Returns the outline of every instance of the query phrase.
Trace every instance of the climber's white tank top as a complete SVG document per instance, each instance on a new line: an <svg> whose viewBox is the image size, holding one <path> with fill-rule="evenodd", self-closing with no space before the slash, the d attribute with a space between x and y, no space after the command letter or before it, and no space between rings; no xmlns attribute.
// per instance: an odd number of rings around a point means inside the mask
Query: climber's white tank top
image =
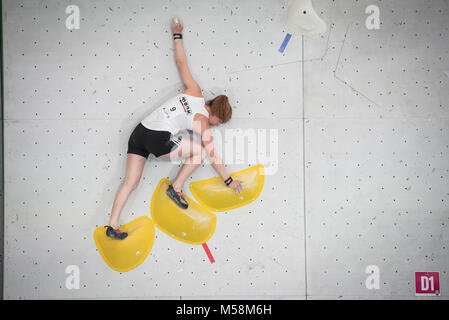
<svg viewBox="0 0 449 320"><path fill-rule="evenodd" d="M210 116L205 108L205 102L204 97L196 97L181 93L180 93L167 101L141 121L142 125L151 130L166 131L171 132L173 135L182 130L192 130L193 118L196 113L200 113L208 117Z"/></svg>

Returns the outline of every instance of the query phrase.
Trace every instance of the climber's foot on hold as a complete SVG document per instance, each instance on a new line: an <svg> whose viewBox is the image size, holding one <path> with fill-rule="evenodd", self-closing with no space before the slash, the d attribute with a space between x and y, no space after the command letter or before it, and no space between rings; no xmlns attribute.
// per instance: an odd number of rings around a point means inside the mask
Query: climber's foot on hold
<svg viewBox="0 0 449 320"><path fill-rule="evenodd" d="M122 240L126 238L129 235L125 232L123 232L119 229L114 229L113 227L109 226L107 226L106 235L111 238Z"/></svg>
<svg viewBox="0 0 449 320"><path fill-rule="evenodd" d="M187 209L188 208L188 204L184 197L182 192L176 192L173 187L172 185L171 185L167 188L166 193L177 205L183 209Z"/></svg>

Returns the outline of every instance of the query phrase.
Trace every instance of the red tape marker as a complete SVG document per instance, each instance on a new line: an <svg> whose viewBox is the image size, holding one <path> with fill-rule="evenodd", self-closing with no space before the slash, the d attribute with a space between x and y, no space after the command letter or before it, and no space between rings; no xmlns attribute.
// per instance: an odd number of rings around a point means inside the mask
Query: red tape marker
<svg viewBox="0 0 449 320"><path fill-rule="evenodd" d="M202 245L211 263L214 263L215 261L206 243L203 243Z"/></svg>

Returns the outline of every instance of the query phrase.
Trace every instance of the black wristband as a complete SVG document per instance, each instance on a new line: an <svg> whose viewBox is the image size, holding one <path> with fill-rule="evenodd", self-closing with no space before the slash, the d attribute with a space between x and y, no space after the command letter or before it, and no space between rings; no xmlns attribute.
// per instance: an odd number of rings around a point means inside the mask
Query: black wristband
<svg viewBox="0 0 449 320"><path fill-rule="evenodd" d="M230 177L224 181L227 186L229 186L232 182L233 181L232 177Z"/></svg>
<svg viewBox="0 0 449 320"><path fill-rule="evenodd" d="M182 39L182 34L180 33L174 33L173 35L174 39Z"/></svg>

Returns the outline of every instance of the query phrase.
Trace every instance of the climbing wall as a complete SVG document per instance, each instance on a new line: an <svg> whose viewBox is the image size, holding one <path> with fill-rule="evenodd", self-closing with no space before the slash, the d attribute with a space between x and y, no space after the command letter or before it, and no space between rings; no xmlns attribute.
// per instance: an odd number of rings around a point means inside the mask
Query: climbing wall
<svg viewBox="0 0 449 320"><path fill-rule="evenodd" d="M440 299L449 297L448 156L449 9L446 1L313 1L315 10L328 26L327 32L316 40L294 35L282 54L278 50L286 34L285 23L290 1L116 1L23 1L3 0L5 117L5 244L4 295L5 299L92 298L267 298L280 299L415 298L415 271L439 272ZM175 64L169 19L176 14L184 22L183 41L190 68L206 99L226 93L233 107L233 120L215 130L215 138L230 173L261 162L267 171L264 188L258 199L247 206L217 214L217 228L208 245L216 261L212 265L201 247L181 243L157 229L153 249L142 265L122 274L109 268L95 248L93 230L108 223L114 197L125 176L127 141L134 127L149 113L184 88ZM174 179L181 164L149 157L138 188L131 195L121 215L120 224L150 213L150 199L161 177ZM372 4L380 7L380 29L367 29L365 9ZM216 176L207 162L195 172L183 188L190 197L188 182ZM370 290L365 283L372 266L378 267L379 287ZM75 4L79 10L79 28L71 29L66 19L73 14ZM79 287L66 281L75 274L79 276ZM234 142L240 138L245 148Z"/></svg>
<svg viewBox="0 0 449 320"><path fill-rule="evenodd" d="M316 1L315 9L328 22L329 32L318 40L304 41L305 178L306 250L307 295L309 299L331 298L356 299L406 299L415 298L415 272L439 272L441 295L438 299L449 297L449 165L449 106L448 102L449 66L449 7L447 1L350 1L335 1L332 6L323 1ZM371 5L379 7L380 29L368 29L365 22L372 13L365 10ZM368 286L366 281L372 270L376 270L377 288Z"/></svg>
<svg viewBox="0 0 449 320"><path fill-rule="evenodd" d="M5 298L35 298L226 297L304 297L303 195L300 87L301 71L299 41L292 42L289 53L281 55L277 50L288 5L270 1L232 2L176 1L79 1L80 28L70 30L66 28L67 8L72 1L4 1L6 78L6 217ZM224 157L230 173L258 163L263 163L268 171L263 192L255 202L241 208L217 214L217 229L208 244L216 263L211 264L201 245L195 246L179 242L157 229L153 248L144 263L126 274L113 271L103 261L94 244L93 232L96 227L107 224L115 195L124 178L128 138L133 128L149 113L167 99L184 89L175 64L170 22L172 15L180 16L184 24L184 46L192 73L202 88L206 99L227 93L234 108L233 120L215 133L218 146L229 151ZM150 199L161 177L175 178L180 165L151 158L147 163L138 189L131 195L122 213L120 223L126 223L142 215L150 215ZM203 165L189 181L212 177L216 173L207 165ZM65 285L73 270L79 270L79 289ZM244 150L234 143L235 137L244 137ZM259 153L245 152L248 145L257 146ZM191 196L186 183L184 190Z"/></svg>

